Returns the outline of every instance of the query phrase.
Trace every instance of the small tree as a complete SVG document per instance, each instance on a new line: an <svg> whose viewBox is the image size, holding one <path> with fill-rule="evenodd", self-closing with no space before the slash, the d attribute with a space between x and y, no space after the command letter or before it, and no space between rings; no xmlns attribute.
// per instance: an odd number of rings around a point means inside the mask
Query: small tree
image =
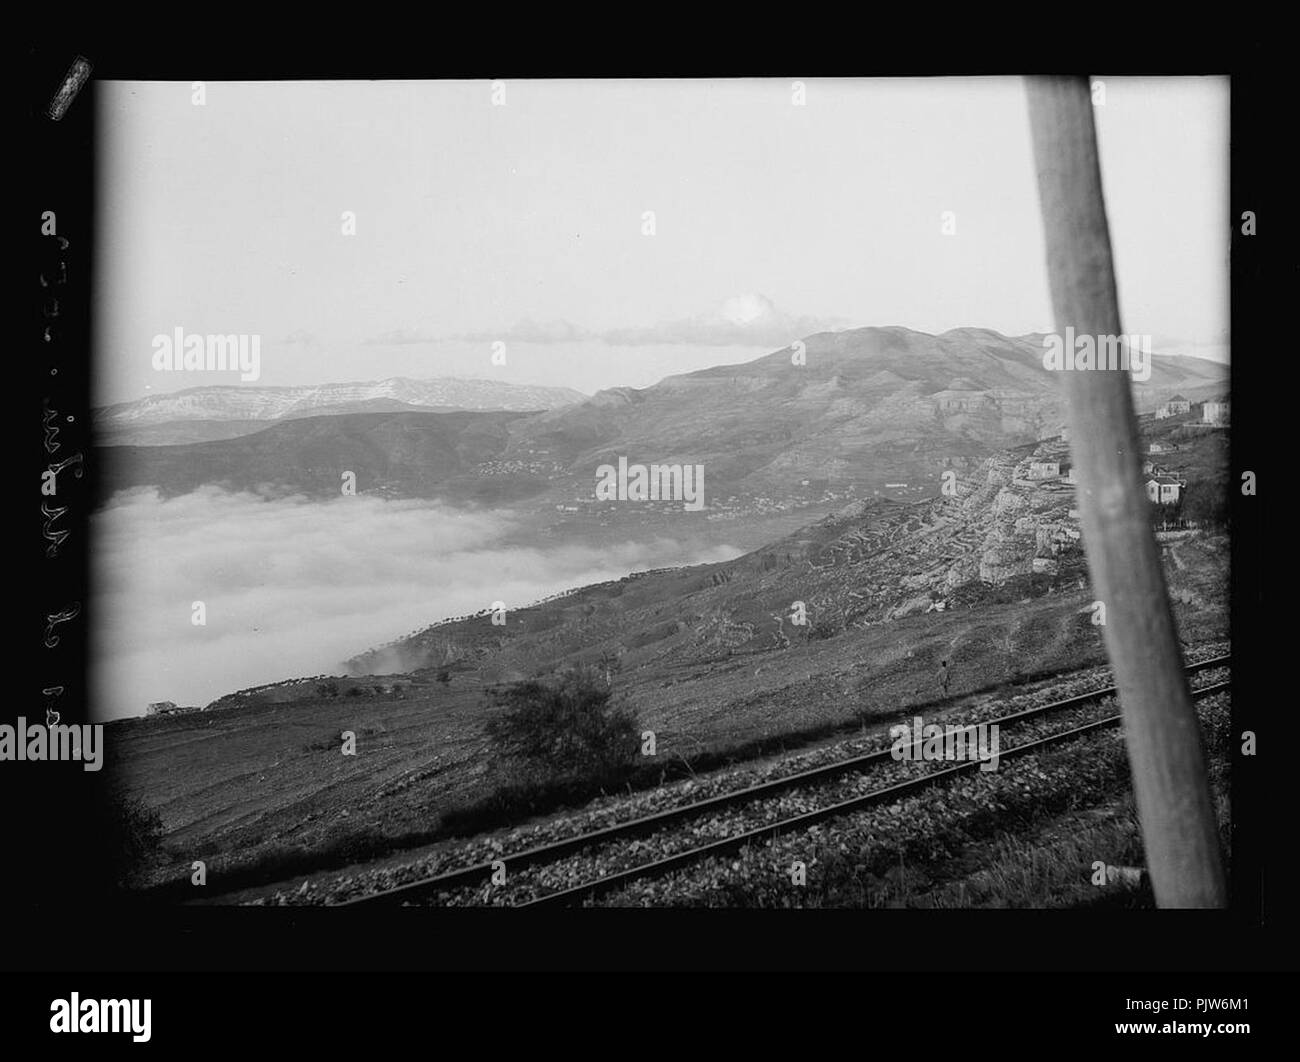
<svg viewBox="0 0 1300 1062"><path fill-rule="evenodd" d="M614 700L612 688L596 669L581 667L570 670L548 684L535 679L517 683L491 692L496 710L485 726L496 762L522 768L528 773L551 778L608 778L633 761L638 751L640 730L635 712Z"/></svg>
<svg viewBox="0 0 1300 1062"><path fill-rule="evenodd" d="M845 630L846 622L844 613L837 610L830 610L815 619L807 629L807 639L812 640L828 639L837 636Z"/></svg>

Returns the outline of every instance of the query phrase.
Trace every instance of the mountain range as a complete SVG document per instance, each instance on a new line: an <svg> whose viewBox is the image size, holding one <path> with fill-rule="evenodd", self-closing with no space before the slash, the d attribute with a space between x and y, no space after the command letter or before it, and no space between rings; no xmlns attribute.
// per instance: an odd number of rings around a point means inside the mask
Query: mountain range
<svg viewBox="0 0 1300 1062"><path fill-rule="evenodd" d="M338 496L342 471L356 472L358 491L386 497L435 497L507 505L527 499L554 520L618 528L620 520L670 516L679 528L687 519L725 521L882 495L908 501L932 492L944 470L966 471L998 450L1056 435L1064 423L1059 374L1043 369L1043 336L1006 337L985 329L958 329L936 336L896 326L816 334L804 340L801 365L790 347L748 362L668 377L650 388L613 388L577 402L567 390L527 389L518 395L488 381L403 381L310 388L205 388L104 409L101 423L151 425L184 412L199 424L247 422L254 411L266 427L249 435L178 445L104 446L98 451L106 490L153 484L168 496L211 482L243 490L273 488L320 498ZM593 490L595 469L622 456L632 462L704 465L706 513L681 513L681 505L659 502L635 506L596 503ZM1199 359L1155 356L1149 380L1132 385L1138 412L1148 412L1177 392L1195 401L1224 394L1228 366ZM428 402L512 401L512 411L429 411L410 400ZM357 413L357 403L406 402L406 406ZM528 401L557 407L525 412Z"/></svg>
<svg viewBox="0 0 1300 1062"><path fill-rule="evenodd" d="M756 677L791 650L853 633L870 635L879 647L868 664L851 652L842 668L855 675L883 664L906 671L909 645L932 629L968 629L957 657L975 670L1005 659L1038 663L1067 659L1082 646L1097 646L1075 487L1060 478L1033 480L1031 461L1068 461L1068 444L1058 438L995 453L956 480L950 493L908 504L881 498L854 502L731 561L635 573L618 580L582 587L524 607L514 603L499 625L489 611L432 624L344 662L349 676L447 671L479 684L510 681L577 663L602 665L614 660L624 675L655 689L671 689L686 675L712 675L724 687L723 671ZM1192 640L1221 636L1226 604L1226 571L1217 544L1179 541L1165 557L1182 635ZM1220 492L1227 463L1223 437L1205 432L1182 444L1192 491ZM271 699L300 695L278 684L264 694ZM683 697L679 687L661 697Z"/></svg>
<svg viewBox="0 0 1300 1062"><path fill-rule="evenodd" d="M283 387L224 385L197 387L97 408L93 421L101 445L170 445L226 439L262 430L272 421L314 416L366 412L489 410L539 411L556 408L583 400L587 396L570 388L527 385L477 379L441 378L422 380L396 377L378 381Z"/></svg>

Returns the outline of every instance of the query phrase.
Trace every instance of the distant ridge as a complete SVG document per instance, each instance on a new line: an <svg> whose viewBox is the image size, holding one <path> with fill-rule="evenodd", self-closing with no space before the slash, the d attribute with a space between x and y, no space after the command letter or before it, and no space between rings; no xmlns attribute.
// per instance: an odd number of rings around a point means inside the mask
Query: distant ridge
<svg viewBox="0 0 1300 1062"><path fill-rule="evenodd" d="M305 386L276 387L221 384L190 388L99 408L93 414L99 431L178 421L269 421L285 418L340 413L417 408L476 410L535 411L556 409L584 400L587 396L571 388L516 384L482 379L438 378L422 380L395 377L378 381L333 383Z"/></svg>
<svg viewBox="0 0 1300 1062"><path fill-rule="evenodd" d="M826 501L868 496L906 482L912 492L935 488L943 472L967 470L997 451L1058 435L1064 422L1060 374L1044 369L1041 337L1010 338L986 329L956 329L935 337L905 327L815 333L804 340L802 362L786 347L754 360L670 376L647 388L610 388L545 410L536 404L560 389L495 390L491 399L517 398L524 407L487 412L473 404L490 398L488 389L510 387L485 381L398 381L310 389L249 389L274 398L277 417L242 438L196 440L187 445L105 446L103 484L110 489L157 485L167 496L210 484L255 491L260 484L311 497L337 496L341 470L353 470L363 491L385 497L440 497L483 504L511 504L530 499L550 514L580 512L591 527L613 517L594 510L593 484L597 467L626 459L707 467L706 508L701 521L786 511L782 506L795 495ZM1176 391L1197 401L1218 396L1227 388L1228 366L1188 357L1152 356L1150 380L1133 383L1138 413L1151 412ZM389 408L339 413L340 403L460 404L462 412ZM118 426L151 412L137 406L116 414ZM308 401L332 399L316 416L299 416ZM429 387L477 383L477 392L447 390L432 394ZM210 403L219 389L203 389L191 395Z"/></svg>

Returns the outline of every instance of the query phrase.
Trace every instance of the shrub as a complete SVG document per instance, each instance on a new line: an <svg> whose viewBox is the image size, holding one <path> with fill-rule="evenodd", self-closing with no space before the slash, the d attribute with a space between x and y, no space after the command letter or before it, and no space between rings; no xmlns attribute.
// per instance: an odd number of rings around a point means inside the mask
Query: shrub
<svg viewBox="0 0 1300 1062"><path fill-rule="evenodd" d="M1187 494L1183 507L1183 516L1202 524L1217 525L1224 525L1228 522L1229 510L1224 482L1217 479L1195 485Z"/></svg>
<svg viewBox="0 0 1300 1062"><path fill-rule="evenodd" d="M807 637L811 640L817 640L833 638L845 630L845 616L840 613L832 613L819 617L809 626Z"/></svg>
<svg viewBox="0 0 1300 1062"><path fill-rule="evenodd" d="M164 830L160 814L137 797L128 797L116 791L110 798L106 809L109 828L105 838L111 838L111 870L116 884L126 884L142 874L159 853Z"/></svg>
<svg viewBox="0 0 1300 1062"><path fill-rule="evenodd" d="M634 761L639 747L639 727L634 711L613 699L613 690L594 668L575 668L548 683L537 680L518 682L491 692L496 712L487 720L486 731L495 765L510 772L550 779L571 778L610 778Z"/></svg>

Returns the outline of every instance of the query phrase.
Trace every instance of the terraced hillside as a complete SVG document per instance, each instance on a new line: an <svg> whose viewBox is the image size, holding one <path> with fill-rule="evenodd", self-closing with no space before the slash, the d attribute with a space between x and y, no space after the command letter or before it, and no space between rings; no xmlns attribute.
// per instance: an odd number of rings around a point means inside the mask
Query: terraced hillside
<svg viewBox="0 0 1300 1062"><path fill-rule="evenodd" d="M580 662L604 663L645 728L655 730L664 770L778 745L936 701L985 696L1007 685L1104 661L1099 629L1094 627L1071 487L1058 479L1028 480L1028 464L1063 452L1058 440L999 454L956 482L956 494L917 504L856 503L800 532L726 563L647 573L579 590L533 607L507 611L505 625L494 625L488 613L434 626L350 660L347 675L294 680L225 696L204 711L167 719L128 721L108 728L121 784L162 814L170 862L155 868L157 878L181 877L191 858L206 858L214 875L237 867L408 847L441 836L460 809L486 798L494 783L485 770L485 694L493 684ZM1196 530L1169 538L1164 556L1181 636L1188 645L1227 637L1226 534ZM357 756L340 756L340 734L357 734Z"/></svg>
<svg viewBox="0 0 1300 1062"><path fill-rule="evenodd" d="M1001 453L983 464L975 477L953 479L953 495L909 505L890 501L856 502L806 529L730 562L647 573L580 590L553 601L507 613L504 623L493 624L491 612L435 626L347 661L351 674L414 671L452 666L477 669L489 680L505 679L572 662L616 659L625 673L656 666L676 667L728 657L757 656L828 637L849 628L864 629L913 615L964 608L1002 597L1077 588L1082 574L1081 539L1070 484L1025 479L1028 461L1061 454L1065 444L1053 442Z"/></svg>

